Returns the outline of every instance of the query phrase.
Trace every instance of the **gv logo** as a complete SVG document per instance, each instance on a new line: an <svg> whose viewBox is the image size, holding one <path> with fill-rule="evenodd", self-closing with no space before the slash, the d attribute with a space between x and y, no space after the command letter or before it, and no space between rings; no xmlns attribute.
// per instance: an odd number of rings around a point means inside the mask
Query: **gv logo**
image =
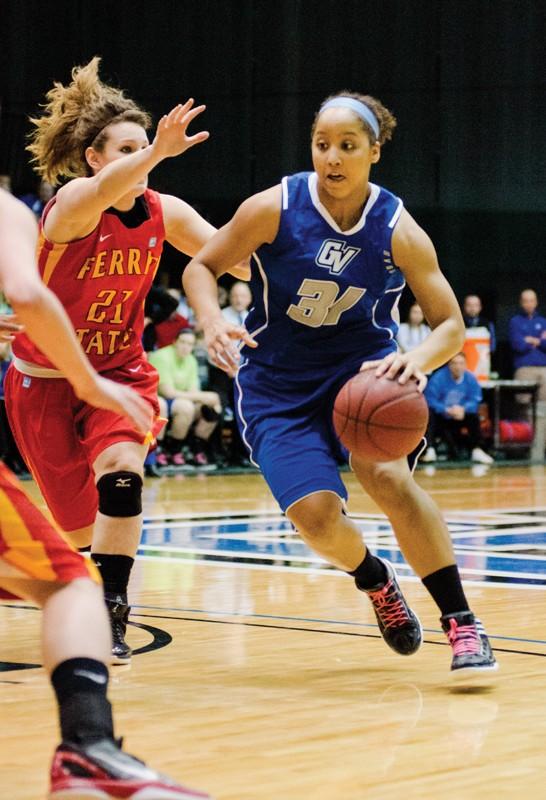
<svg viewBox="0 0 546 800"><path fill-rule="evenodd" d="M361 248L349 246L345 241L331 239L327 239L322 244L314 262L319 266L328 269L331 274L338 274L342 272L359 252L361 252Z"/></svg>

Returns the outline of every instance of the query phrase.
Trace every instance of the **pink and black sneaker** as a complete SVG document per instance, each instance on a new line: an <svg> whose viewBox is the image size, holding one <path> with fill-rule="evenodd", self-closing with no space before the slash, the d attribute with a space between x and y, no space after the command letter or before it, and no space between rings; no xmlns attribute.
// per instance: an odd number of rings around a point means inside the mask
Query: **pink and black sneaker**
<svg viewBox="0 0 546 800"><path fill-rule="evenodd" d="M56 750L51 768L49 800L212 800L210 795L179 785L169 778L147 767L144 763L121 750L117 743L109 739L103 739L85 745L63 742Z"/></svg>
<svg viewBox="0 0 546 800"><path fill-rule="evenodd" d="M472 612L467 611L454 614L442 616L440 620L443 629L452 648L452 654L451 673L454 679L464 679L470 676L493 672L498 670L498 664L494 656L485 630L480 620L476 618Z"/></svg>
<svg viewBox="0 0 546 800"><path fill-rule="evenodd" d="M387 582L371 589L364 590L371 600L379 628L384 640L392 650L401 655L411 655L418 650L422 642L422 628L418 617L410 608L405 599L399 586L394 568L387 559L380 559L384 565L387 572Z"/></svg>

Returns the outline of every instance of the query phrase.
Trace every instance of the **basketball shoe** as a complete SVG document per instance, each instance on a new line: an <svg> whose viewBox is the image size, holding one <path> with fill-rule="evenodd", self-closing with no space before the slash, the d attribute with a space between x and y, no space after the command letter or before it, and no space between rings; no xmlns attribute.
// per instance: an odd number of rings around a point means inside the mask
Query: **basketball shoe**
<svg viewBox="0 0 546 800"><path fill-rule="evenodd" d="M116 665L127 664L131 661L132 650L125 640L126 630L130 611L130 607L127 603L127 595L105 592L105 600L110 620L112 635L112 657L111 664Z"/></svg>
<svg viewBox="0 0 546 800"><path fill-rule="evenodd" d="M211 800L210 795L181 786L169 778L153 770L137 759L122 751L118 743L107 738L81 745L64 741L55 752L51 768L49 800Z"/></svg>
<svg viewBox="0 0 546 800"><path fill-rule="evenodd" d="M386 583L364 590L369 597L371 601L379 628L384 640L391 649L402 655L411 655L418 650L422 642L422 629L420 621L416 615L409 607L399 586L394 568L387 559L380 559L385 567L387 574L387 579Z"/></svg>
<svg viewBox="0 0 546 800"><path fill-rule="evenodd" d="M494 656L485 630L480 620L476 618L472 612L467 611L443 616L439 620L452 648L451 674L455 680L498 670L498 664Z"/></svg>

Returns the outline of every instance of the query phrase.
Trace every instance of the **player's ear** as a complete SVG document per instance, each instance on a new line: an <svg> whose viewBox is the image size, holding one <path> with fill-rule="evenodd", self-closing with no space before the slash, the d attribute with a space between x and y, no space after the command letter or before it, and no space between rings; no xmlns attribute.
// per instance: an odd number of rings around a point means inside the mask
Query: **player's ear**
<svg viewBox="0 0 546 800"><path fill-rule="evenodd" d="M371 146L371 163L376 163L380 160L381 154L381 145L377 142Z"/></svg>
<svg viewBox="0 0 546 800"><path fill-rule="evenodd" d="M101 166L97 151L92 147L90 146L86 148L84 156L88 164L93 171L97 171Z"/></svg>

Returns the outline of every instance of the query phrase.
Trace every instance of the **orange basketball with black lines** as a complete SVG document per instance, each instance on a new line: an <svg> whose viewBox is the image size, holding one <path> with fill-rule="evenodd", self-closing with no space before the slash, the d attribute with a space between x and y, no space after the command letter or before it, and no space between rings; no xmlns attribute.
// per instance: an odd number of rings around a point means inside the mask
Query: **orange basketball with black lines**
<svg viewBox="0 0 546 800"><path fill-rule="evenodd" d="M382 376L377 378L373 370L367 370L356 375L343 386L336 397L333 414L334 428L342 444L353 454L372 461L386 462L409 455L418 445L425 433L428 421L428 406L422 393L418 391L416 380L412 379L403 385Z"/></svg>

